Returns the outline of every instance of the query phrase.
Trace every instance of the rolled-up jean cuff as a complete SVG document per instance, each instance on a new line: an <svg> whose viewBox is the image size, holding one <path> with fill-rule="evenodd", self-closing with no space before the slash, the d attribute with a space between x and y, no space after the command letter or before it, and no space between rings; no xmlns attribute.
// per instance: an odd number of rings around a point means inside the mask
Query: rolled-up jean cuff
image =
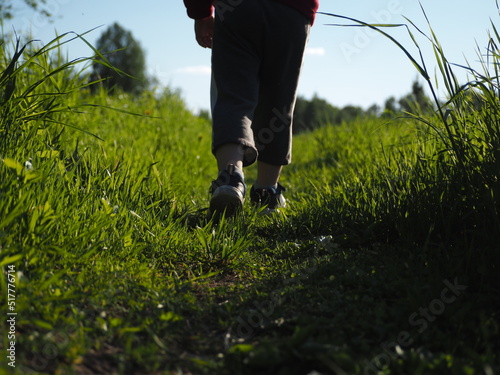
<svg viewBox="0 0 500 375"><path fill-rule="evenodd" d="M271 165L280 166L285 166L290 164L291 163L291 159L283 159L271 158L259 157L259 162L263 162Z"/></svg>
<svg viewBox="0 0 500 375"><path fill-rule="evenodd" d="M241 148L241 150L243 165L245 167L252 165L257 159L258 154L257 150L254 145L250 143L244 139L240 139L234 140L232 139L228 141L221 141L212 145L212 152L215 156L217 149L221 146L225 144L232 143L239 145Z"/></svg>

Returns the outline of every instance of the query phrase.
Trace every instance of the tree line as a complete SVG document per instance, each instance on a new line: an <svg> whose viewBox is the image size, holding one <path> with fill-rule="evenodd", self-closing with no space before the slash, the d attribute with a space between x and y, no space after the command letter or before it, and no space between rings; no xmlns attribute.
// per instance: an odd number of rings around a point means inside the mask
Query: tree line
<svg viewBox="0 0 500 375"><path fill-rule="evenodd" d="M116 88L131 93L138 93L151 87L155 79L147 76L145 54L139 42L135 40L131 32L121 27L118 23L114 23L104 31L96 43L96 47L105 57L104 63L94 64L92 80L102 79L101 84L106 86L111 92ZM363 117L382 116L388 117L418 109L419 113L432 109L431 101L425 94L424 87L416 80L412 86L411 91L406 95L398 99L391 97L386 100L383 108L373 105L366 109L359 106L349 105L340 108L315 95L309 100L303 97L299 96L296 103L294 115L294 133L299 133L317 128L326 124L339 124ZM210 114L206 111L200 111L199 116L209 118Z"/></svg>
<svg viewBox="0 0 500 375"><path fill-rule="evenodd" d="M133 94L138 94L151 88L157 82L156 78L147 76L145 52L139 41L134 38L131 31L127 30L115 22L103 31L95 43L95 47L101 55L96 57L97 62L93 65L90 81L97 81L112 94L116 89ZM432 110L433 107L429 99L425 94L423 86L416 80L408 94L398 99L391 97L386 100L383 109L375 104L366 109L358 106L350 105L340 108L315 95L310 100L300 96L297 99L294 115L294 133L299 133L317 128L326 124L339 124L359 118L377 116L393 117L399 113L410 112L417 109L420 113ZM23 0L29 7L41 13L50 19L52 15L43 8L46 0ZM0 15L4 18L13 18L13 12L12 0L0 1ZM199 112L200 117L210 118L209 111L203 110Z"/></svg>
<svg viewBox="0 0 500 375"><path fill-rule="evenodd" d="M327 124L339 124L363 117L384 117L389 118L409 112L416 112L421 113L434 110L430 99L426 96L424 88L418 81L414 81L409 93L398 99L391 97L386 100L383 108L375 104L366 109L358 106L348 105L344 107L340 108L315 95L310 100L299 96L297 100L294 115L294 133L298 133L314 129Z"/></svg>

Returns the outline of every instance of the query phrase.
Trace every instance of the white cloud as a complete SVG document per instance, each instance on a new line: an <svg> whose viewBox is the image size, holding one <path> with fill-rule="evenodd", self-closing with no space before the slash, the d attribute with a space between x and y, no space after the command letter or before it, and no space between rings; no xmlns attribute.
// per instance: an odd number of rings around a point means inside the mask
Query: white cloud
<svg viewBox="0 0 500 375"><path fill-rule="evenodd" d="M211 73L211 66L202 65L200 66L189 66L178 69L174 72L183 74L202 75L210 75Z"/></svg>
<svg viewBox="0 0 500 375"><path fill-rule="evenodd" d="M324 56L326 53L326 52L325 48L321 47L307 47L305 53L308 55L320 56Z"/></svg>

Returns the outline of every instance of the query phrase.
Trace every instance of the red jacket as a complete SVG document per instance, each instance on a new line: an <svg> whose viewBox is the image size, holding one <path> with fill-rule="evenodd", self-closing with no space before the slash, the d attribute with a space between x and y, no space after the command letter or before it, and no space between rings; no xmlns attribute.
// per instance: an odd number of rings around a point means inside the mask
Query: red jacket
<svg viewBox="0 0 500 375"><path fill-rule="evenodd" d="M184 3L187 9L188 17L195 19L200 19L208 17L213 13L213 0L184 0ZM294 8L298 10L304 14L310 19L312 24L314 21L316 12L319 6L319 0L275 0Z"/></svg>

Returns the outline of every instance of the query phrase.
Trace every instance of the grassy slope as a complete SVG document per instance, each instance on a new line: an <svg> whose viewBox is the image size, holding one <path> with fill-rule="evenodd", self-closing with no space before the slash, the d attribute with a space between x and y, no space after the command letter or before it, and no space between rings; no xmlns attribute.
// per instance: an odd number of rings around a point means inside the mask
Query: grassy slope
<svg viewBox="0 0 500 375"><path fill-rule="evenodd" d="M5 147L0 165L0 265L16 265L17 373L141 373L248 374L305 374L315 370L324 373L368 374L385 367L382 373L419 373L466 374L499 372L498 284L493 254L495 235L467 225L471 222L455 220L447 190L439 190L442 170L433 162L441 146L422 126L406 120L367 119L338 127L327 127L295 138L294 163L285 170L282 183L288 188L289 209L271 218L261 217L249 206L242 217L215 225L205 220L203 211L208 203L208 186L216 171L210 151L210 124L189 114L175 95L106 98L82 92L61 98L66 105L86 100L144 115L133 116L101 108L85 108L85 113L63 112L52 117L97 134L103 141L70 129L63 131L42 115L20 121L22 146ZM2 313L5 317L6 278L2 278ZM25 99L9 102L11 112L27 103ZM37 114L40 107L33 104L27 108ZM24 162L30 160L34 170L25 169ZM248 184L256 171L248 169ZM2 334L2 345L7 346L6 336ZM9 370L3 362L0 371Z"/></svg>

